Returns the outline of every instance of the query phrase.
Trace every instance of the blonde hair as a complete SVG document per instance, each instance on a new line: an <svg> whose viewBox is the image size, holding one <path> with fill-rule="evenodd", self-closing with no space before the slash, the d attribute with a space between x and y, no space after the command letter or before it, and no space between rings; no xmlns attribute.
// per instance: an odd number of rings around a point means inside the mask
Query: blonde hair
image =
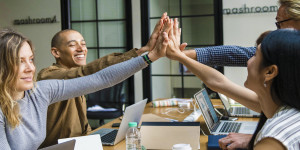
<svg viewBox="0 0 300 150"><path fill-rule="evenodd" d="M298 0L279 0L280 5L285 7L285 13L292 18L296 20L300 20L300 1Z"/></svg>
<svg viewBox="0 0 300 150"><path fill-rule="evenodd" d="M29 39L25 37L21 34L14 31L10 29L5 29L1 31L0 32L0 105L2 112L6 118L8 122L8 123L13 129L19 125L21 121L21 116L19 112L19 106L17 102L17 101L12 98L12 93L13 93L17 90L14 88L17 81L18 72L19 66L19 59L18 59L21 46L26 42L30 45L31 49L34 54L32 43Z"/></svg>

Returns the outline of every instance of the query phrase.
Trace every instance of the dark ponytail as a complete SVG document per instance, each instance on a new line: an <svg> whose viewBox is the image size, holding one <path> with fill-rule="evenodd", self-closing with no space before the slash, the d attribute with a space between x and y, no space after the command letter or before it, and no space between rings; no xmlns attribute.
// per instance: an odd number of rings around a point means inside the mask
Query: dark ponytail
<svg viewBox="0 0 300 150"><path fill-rule="evenodd" d="M260 118L256 129L248 145L248 149L251 150L253 150L254 146L254 142L257 135L260 130L261 130L267 119L268 118L264 115L263 111L260 116Z"/></svg>

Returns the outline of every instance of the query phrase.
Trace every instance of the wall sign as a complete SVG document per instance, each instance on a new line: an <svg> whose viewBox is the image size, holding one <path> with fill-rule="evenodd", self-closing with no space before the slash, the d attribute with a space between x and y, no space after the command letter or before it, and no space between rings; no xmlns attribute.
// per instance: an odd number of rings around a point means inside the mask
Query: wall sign
<svg viewBox="0 0 300 150"><path fill-rule="evenodd" d="M55 16L51 18L52 17L44 18L30 18L30 16L27 17L29 18L23 19L17 19L13 21L13 24L16 25L31 24L40 24L51 23L55 23L57 22L56 18L56 14Z"/></svg>
<svg viewBox="0 0 300 150"><path fill-rule="evenodd" d="M242 7L238 8L224 8L223 10L223 14L226 15L235 14L239 14L256 13L262 13L273 12L277 12L278 8L278 6L254 6L248 7L245 3Z"/></svg>

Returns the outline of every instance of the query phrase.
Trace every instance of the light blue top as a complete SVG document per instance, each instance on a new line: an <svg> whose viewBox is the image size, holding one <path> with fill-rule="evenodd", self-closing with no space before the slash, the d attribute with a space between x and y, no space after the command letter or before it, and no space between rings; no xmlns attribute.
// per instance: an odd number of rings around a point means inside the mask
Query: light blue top
<svg viewBox="0 0 300 150"><path fill-rule="evenodd" d="M224 45L222 46L216 46L201 48L196 48L197 60L202 63L211 66L247 66L247 61L255 54L256 48L257 47L249 47L231 46Z"/></svg>
<svg viewBox="0 0 300 150"><path fill-rule="evenodd" d="M47 110L49 105L56 102L74 97L76 97L87 94L106 88L110 87L126 79L147 66L142 57L137 57L130 60L109 67L88 76L73 79L65 80L45 80L37 82L36 87L32 92L31 90L25 91L25 96L21 100L17 100L20 107L21 121L22 121L19 126L12 130L9 125L0 108L0 149L3 150L36 150L44 140L46 135L46 124Z"/></svg>

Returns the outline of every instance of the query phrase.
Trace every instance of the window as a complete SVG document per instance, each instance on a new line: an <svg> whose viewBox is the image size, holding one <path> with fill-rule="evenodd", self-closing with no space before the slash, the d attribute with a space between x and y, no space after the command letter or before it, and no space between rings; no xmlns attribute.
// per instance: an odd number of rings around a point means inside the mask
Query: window
<svg viewBox="0 0 300 150"><path fill-rule="evenodd" d="M66 25L65 24L65 28L70 28L79 31L83 36L87 44L88 52L87 63L104 56L113 53L122 53L128 50L132 49L131 20L131 1L117 0L66 0L62 4L62 8L67 8L70 10L62 15L67 14L64 18L69 18L68 21L64 21ZM123 97L126 104L134 104L133 77L132 77L125 81L122 91Z"/></svg>
<svg viewBox="0 0 300 150"><path fill-rule="evenodd" d="M143 32L144 39L142 40L144 45L147 41L153 30L156 23L164 12L168 12L168 16L172 18L178 18L182 29L181 41L189 43L186 49L190 49L209 46L219 45L223 44L222 27L222 1L214 0L148 0L146 1L141 1L142 7L145 11L142 13L143 19L143 26L145 26ZM176 97L181 98L190 98L204 86L201 80L188 71L183 65L178 62L163 58L152 64L151 67L144 69L143 73L144 79L144 97L147 97L151 99Z"/></svg>

